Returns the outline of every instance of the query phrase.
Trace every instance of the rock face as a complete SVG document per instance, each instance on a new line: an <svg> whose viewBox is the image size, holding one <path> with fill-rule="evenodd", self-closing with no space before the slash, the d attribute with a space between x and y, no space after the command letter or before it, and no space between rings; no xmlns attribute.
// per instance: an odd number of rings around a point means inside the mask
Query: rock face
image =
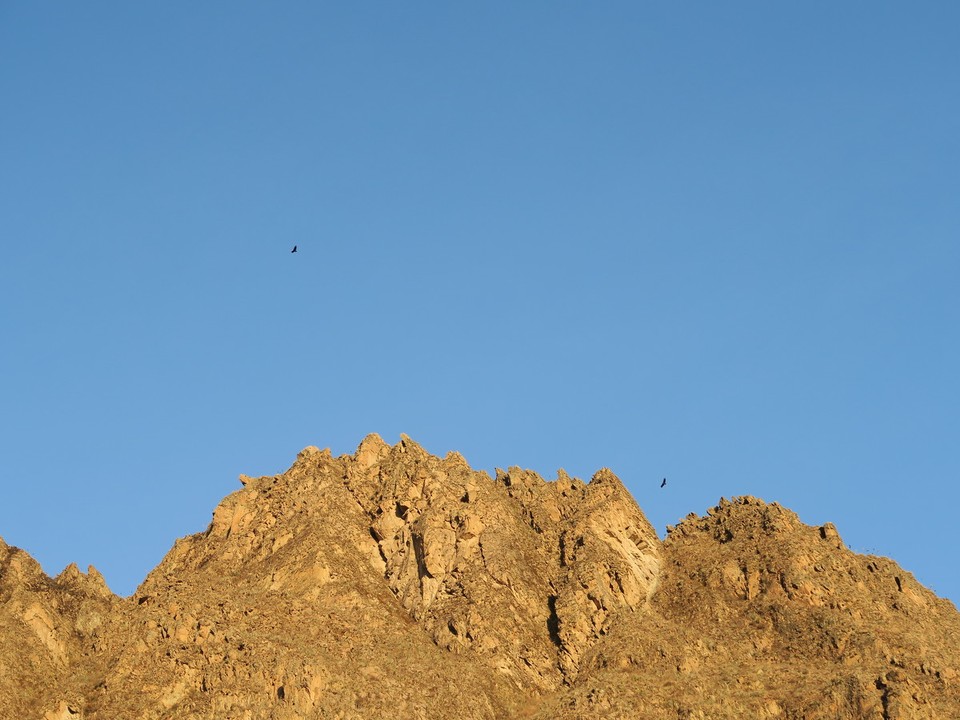
<svg viewBox="0 0 960 720"><path fill-rule="evenodd" d="M220 503L206 532L180 539L130 599L113 596L93 567L84 575L73 565L51 580L27 554L0 542L0 717L53 720L335 718L871 718L960 718L960 616L952 604L933 595L890 560L850 553L833 526L807 527L790 510L752 498L724 499L704 517L690 515L661 541L617 477L602 469L587 484L562 472L551 483L516 467L491 476L472 470L458 453L435 458L405 436L393 447L370 435L351 457L307 447L283 475L241 479L243 487Z"/></svg>

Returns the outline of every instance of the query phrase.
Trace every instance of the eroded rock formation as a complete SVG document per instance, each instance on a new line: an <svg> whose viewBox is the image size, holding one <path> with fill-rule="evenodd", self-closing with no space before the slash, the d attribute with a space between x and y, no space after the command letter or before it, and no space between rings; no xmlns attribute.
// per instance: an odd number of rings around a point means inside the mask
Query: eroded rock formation
<svg viewBox="0 0 960 720"><path fill-rule="evenodd" d="M308 447L283 475L240 479L243 487L219 504L206 531L180 540L130 599L113 596L93 567L84 575L73 565L51 580L25 552L0 543L0 717L87 720L123 718L689 718L960 718L960 617L952 604L933 595L890 560L847 551L833 525L806 527L790 510L752 498L725 500L702 517L691 515L660 540L621 482L607 469L585 483L562 472L550 483L518 467L490 475L472 470L458 453L436 458L405 436L393 447L370 435L350 457Z"/></svg>

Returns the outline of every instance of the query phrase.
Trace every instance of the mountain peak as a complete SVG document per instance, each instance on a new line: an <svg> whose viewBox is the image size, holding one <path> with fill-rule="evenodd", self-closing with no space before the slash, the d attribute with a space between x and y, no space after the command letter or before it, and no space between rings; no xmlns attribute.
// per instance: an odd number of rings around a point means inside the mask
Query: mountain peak
<svg viewBox="0 0 960 720"><path fill-rule="evenodd" d="M472 469L458 452L435 457L404 434L395 445L369 434L351 456L307 446L284 473L256 478L240 475L241 488L219 503L206 530L179 540L130 599L116 598L93 567L85 574L72 564L52 581L27 554L0 542L0 658L20 658L0 673L0 716L99 719L118 717L429 717L433 718L740 717L952 717L960 715L957 659L960 655L960 619L952 604L931 594L891 560L852 553L832 525L809 526L779 504L747 496L722 500L703 515L689 514L661 540L615 473L603 467L586 483L559 470L554 481L514 466L491 475Z"/></svg>

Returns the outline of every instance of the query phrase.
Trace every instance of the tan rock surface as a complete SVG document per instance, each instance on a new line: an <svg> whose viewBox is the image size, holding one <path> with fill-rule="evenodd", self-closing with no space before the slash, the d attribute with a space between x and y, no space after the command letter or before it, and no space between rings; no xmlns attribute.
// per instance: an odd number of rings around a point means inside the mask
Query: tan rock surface
<svg viewBox="0 0 960 720"><path fill-rule="evenodd" d="M551 483L516 467L491 476L472 470L458 453L436 458L405 436L393 447L370 435L351 457L307 447L287 473L261 478L241 477L242 488L219 503L207 531L179 540L131 598L113 597L93 567L84 575L73 565L51 580L27 554L0 542L0 717L54 720L113 720L119 718L493 718L960 718L960 614L889 560L847 551L834 526L807 527L789 510L750 497L724 501L702 518L691 514L661 541L620 481L603 469L587 484L562 472Z"/></svg>

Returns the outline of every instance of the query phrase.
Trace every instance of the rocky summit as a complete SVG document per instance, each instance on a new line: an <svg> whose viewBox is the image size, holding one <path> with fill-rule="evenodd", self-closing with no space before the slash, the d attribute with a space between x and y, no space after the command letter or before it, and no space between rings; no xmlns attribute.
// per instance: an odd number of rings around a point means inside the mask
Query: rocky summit
<svg viewBox="0 0 960 720"><path fill-rule="evenodd" d="M243 487L219 503L205 532L180 539L129 599L112 595L98 572L70 566L51 579L26 552L0 542L0 718L56 720L364 718L709 719L737 718L848 719L960 718L960 615L950 602L937 597L889 559L852 553L832 525L809 527L788 509L750 497L722 500L703 517L691 514L660 539L619 479L602 469L587 484L562 472L552 482L517 467L491 475L473 470L458 453L435 457L405 436L393 447L371 434L350 457L307 447L288 471L275 476L239 478Z"/></svg>

